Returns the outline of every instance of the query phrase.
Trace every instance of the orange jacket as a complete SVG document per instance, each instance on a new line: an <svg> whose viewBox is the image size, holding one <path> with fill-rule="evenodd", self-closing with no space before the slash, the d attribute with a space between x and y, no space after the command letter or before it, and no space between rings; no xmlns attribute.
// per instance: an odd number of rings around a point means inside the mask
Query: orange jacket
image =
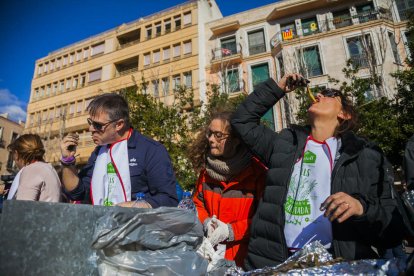
<svg viewBox="0 0 414 276"><path fill-rule="evenodd" d="M246 255L249 236L249 228L259 200L263 191L266 172L266 167L255 158L253 158L250 166L245 169L231 181L227 182L220 182L211 178L204 169L200 174L193 200L196 206L200 222L204 223L205 219L210 218L214 215L223 222L231 225L234 233L234 241L226 242L226 249L225 258L229 260L234 260L238 266L243 266L244 259Z"/></svg>

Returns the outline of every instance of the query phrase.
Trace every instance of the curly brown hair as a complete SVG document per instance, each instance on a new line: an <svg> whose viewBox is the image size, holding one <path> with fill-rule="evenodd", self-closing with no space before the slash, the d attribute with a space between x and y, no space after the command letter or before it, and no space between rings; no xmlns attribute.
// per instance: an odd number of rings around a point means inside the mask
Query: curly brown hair
<svg viewBox="0 0 414 276"><path fill-rule="evenodd" d="M28 164L34 161L44 161L44 157L45 151L42 141L39 135L35 134L24 134L15 140L9 145L8 145L7 149L12 152L17 152L19 158L26 164Z"/></svg>
<svg viewBox="0 0 414 276"><path fill-rule="evenodd" d="M225 122L227 132L230 133L230 138L237 137L235 131L231 127L230 121L233 114L233 112L226 109L217 109L212 111L207 121L206 125L199 129L197 133L193 143L188 147L188 155L192 163L193 167L197 172L204 168L205 168L206 157L209 150L209 142L206 136L207 131L211 122L216 119L219 119Z"/></svg>

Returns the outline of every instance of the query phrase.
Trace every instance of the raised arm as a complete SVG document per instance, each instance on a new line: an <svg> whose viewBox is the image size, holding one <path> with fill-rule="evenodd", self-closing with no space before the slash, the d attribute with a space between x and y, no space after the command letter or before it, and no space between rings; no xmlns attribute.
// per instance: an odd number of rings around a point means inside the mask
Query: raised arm
<svg viewBox="0 0 414 276"><path fill-rule="evenodd" d="M271 78L264 82L257 85L255 89L237 109L231 121L232 126L239 134L241 138L259 159L266 164L268 164L272 153L272 146L277 135L274 131L265 126L260 124L261 117L279 101L283 96L284 98L286 92L292 91L286 87L288 77L295 77L299 76L295 74L291 74L283 77L278 84Z"/></svg>

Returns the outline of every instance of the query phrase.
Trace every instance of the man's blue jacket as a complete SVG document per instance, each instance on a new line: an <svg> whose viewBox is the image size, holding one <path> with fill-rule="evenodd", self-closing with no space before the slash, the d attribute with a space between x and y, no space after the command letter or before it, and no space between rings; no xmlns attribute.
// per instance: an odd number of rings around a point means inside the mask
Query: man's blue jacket
<svg viewBox="0 0 414 276"><path fill-rule="evenodd" d="M165 206L175 207L178 203L176 191L176 181L170 157L165 147L160 143L140 134L137 130L133 130L127 144L128 148L129 167L131 180L131 200L135 200L137 192L141 192L145 193L145 200L154 208ZM80 200L90 202L90 185L95 163L100 146L97 146L90 157L87 164L82 169L79 173L79 182L77 187L72 191L66 193L74 200Z"/></svg>

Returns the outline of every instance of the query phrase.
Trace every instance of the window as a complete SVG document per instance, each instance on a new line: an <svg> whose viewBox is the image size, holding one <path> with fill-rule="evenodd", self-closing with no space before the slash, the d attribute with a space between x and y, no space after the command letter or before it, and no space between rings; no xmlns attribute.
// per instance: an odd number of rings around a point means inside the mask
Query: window
<svg viewBox="0 0 414 276"><path fill-rule="evenodd" d="M308 78L318 76L323 74L322 67L321 59L320 56L319 47L315 45L310 47L303 48L299 50L298 57L301 59L299 60L300 70L301 74Z"/></svg>
<svg viewBox="0 0 414 276"><path fill-rule="evenodd" d="M171 32L171 19L166 19L164 22L165 33L167 33Z"/></svg>
<svg viewBox="0 0 414 276"><path fill-rule="evenodd" d="M78 101L77 104L77 110L76 108L77 112L77 113L81 113L83 109L83 102L82 101Z"/></svg>
<svg viewBox="0 0 414 276"><path fill-rule="evenodd" d="M159 63L160 61L160 52L159 50L154 52L153 53L153 62L155 63Z"/></svg>
<svg viewBox="0 0 414 276"><path fill-rule="evenodd" d="M84 48L83 51L83 59L87 59L89 54L89 48Z"/></svg>
<svg viewBox="0 0 414 276"><path fill-rule="evenodd" d="M37 125L41 125L41 112L38 112L37 114L37 118L36 123Z"/></svg>
<svg viewBox="0 0 414 276"><path fill-rule="evenodd" d="M169 78L167 77L162 79L162 84L163 96L167 96L169 93Z"/></svg>
<svg viewBox="0 0 414 276"><path fill-rule="evenodd" d="M193 87L192 86L192 73L190 70L189 72L186 72L183 74L184 78L184 83L187 88Z"/></svg>
<svg viewBox="0 0 414 276"><path fill-rule="evenodd" d="M42 115L42 119L43 121L47 121L48 115L48 110L43 110Z"/></svg>
<svg viewBox="0 0 414 276"><path fill-rule="evenodd" d="M233 55L237 53L236 39L234 35L233 37L232 37L221 39L221 56L223 57Z"/></svg>
<svg viewBox="0 0 414 276"><path fill-rule="evenodd" d="M88 79L90 80L87 82L91 83L92 82L101 80L102 70L102 68L98 69L93 71L91 71L87 74L89 74Z"/></svg>
<svg viewBox="0 0 414 276"><path fill-rule="evenodd" d="M348 9L344 9L346 10L336 11L338 12L333 12L333 23L335 27L336 28L340 28L352 25L352 19L350 15L350 13Z"/></svg>
<svg viewBox="0 0 414 276"><path fill-rule="evenodd" d="M252 83L253 87L269 78L269 67L267 63L256 65L255 65L251 67L252 77ZM266 125L272 129L275 130L275 126L273 108L272 108L262 117L261 121Z"/></svg>
<svg viewBox="0 0 414 276"><path fill-rule="evenodd" d="M54 62L56 61L52 60L49 64L49 71L53 71L54 69Z"/></svg>
<svg viewBox="0 0 414 276"><path fill-rule="evenodd" d="M256 31L248 33L249 52L251 56L252 55L262 53L266 51L266 48L264 38L264 34L263 30L260 30Z"/></svg>
<svg viewBox="0 0 414 276"><path fill-rule="evenodd" d="M169 60L170 58L170 48L168 47L169 48L164 48L163 51L163 60Z"/></svg>
<svg viewBox="0 0 414 276"><path fill-rule="evenodd" d="M69 63L72 64L74 62L75 54L76 53L72 53L70 54Z"/></svg>
<svg viewBox="0 0 414 276"><path fill-rule="evenodd" d="M85 102L85 107L84 105L86 111L89 105L93 99L94 98L88 98L90 99L86 99Z"/></svg>
<svg viewBox="0 0 414 276"><path fill-rule="evenodd" d="M184 55L191 54L192 52L192 43L191 41L187 41L185 42L184 43Z"/></svg>
<svg viewBox="0 0 414 276"><path fill-rule="evenodd" d="M51 92L51 86L49 83L46 88L46 96L49 96Z"/></svg>
<svg viewBox="0 0 414 276"><path fill-rule="evenodd" d="M159 89L158 80L153 80L152 83L153 88L152 86L153 95L155 97L159 97Z"/></svg>
<svg viewBox="0 0 414 276"><path fill-rule="evenodd" d="M77 62L81 60L82 52L83 51L77 51L76 56L76 60Z"/></svg>
<svg viewBox="0 0 414 276"><path fill-rule="evenodd" d="M43 97L44 96L44 92L45 88L43 85L40 89L40 97Z"/></svg>
<svg viewBox="0 0 414 276"><path fill-rule="evenodd" d="M314 18L305 19L301 20L302 30L304 36L310 35L318 32L319 31L316 17L312 17Z"/></svg>
<svg viewBox="0 0 414 276"><path fill-rule="evenodd" d="M369 58L375 65L375 55L373 46L369 34L364 36L360 36L349 38L346 40L348 48L349 54L350 59L353 65L361 68L365 68L369 66Z"/></svg>
<svg viewBox="0 0 414 276"><path fill-rule="evenodd" d="M174 19L175 25L175 29L180 29L181 27L181 16L179 15L177 16L175 16Z"/></svg>
<svg viewBox="0 0 414 276"><path fill-rule="evenodd" d="M181 53L180 44L177 44L173 46L173 58L175 58L179 57Z"/></svg>
<svg viewBox="0 0 414 276"><path fill-rule="evenodd" d="M64 80L61 80L60 83L59 91L62 92L64 91Z"/></svg>
<svg viewBox="0 0 414 276"><path fill-rule="evenodd" d="M180 75L175 75L171 78L173 78L173 84L172 82L173 88L173 89L177 89L181 84L181 80Z"/></svg>
<svg viewBox="0 0 414 276"><path fill-rule="evenodd" d="M41 70L43 70L42 65L39 65L38 68L38 75L42 74L43 71Z"/></svg>
<svg viewBox="0 0 414 276"><path fill-rule="evenodd" d="M1 127L0 125L0 140L4 139L3 138L3 133L4 127ZM31 118L33 115L34 114L31 114Z"/></svg>
<svg viewBox="0 0 414 276"><path fill-rule="evenodd" d="M66 80L66 90L69 90L71 86L71 79L69 78L67 79Z"/></svg>
<svg viewBox="0 0 414 276"><path fill-rule="evenodd" d="M367 22L371 20L376 20L377 18L376 11L375 13L374 7L372 3L367 3L369 4L366 4L359 6L356 7L357 14L359 21L359 23L362 23Z"/></svg>
<svg viewBox="0 0 414 276"><path fill-rule="evenodd" d="M152 26L150 25L148 26L146 26L146 35L147 39L150 39L152 36Z"/></svg>
<svg viewBox="0 0 414 276"><path fill-rule="evenodd" d="M80 81L80 87L83 87L85 85L86 81L86 74L81 74Z"/></svg>
<svg viewBox="0 0 414 276"><path fill-rule="evenodd" d="M395 63L401 64L401 60L399 55L397 45L395 41L395 38L394 33L390 32L388 32L388 36L390 41L392 51Z"/></svg>
<svg viewBox="0 0 414 276"><path fill-rule="evenodd" d="M66 54L63 58L63 66L66 66L68 63L68 57Z"/></svg>
<svg viewBox="0 0 414 276"><path fill-rule="evenodd" d="M231 93L240 91L239 80L239 72L238 68L233 68L227 70L225 78L225 90L227 93Z"/></svg>
<svg viewBox="0 0 414 276"><path fill-rule="evenodd" d="M78 87L78 76L75 76L73 79L72 88L75 89Z"/></svg>
<svg viewBox="0 0 414 276"><path fill-rule="evenodd" d="M185 13L183 18L183 22L184 26L191 24L191 12L187 13Z"/></svg>
<svg viewBox="0 0 414 276"><path fill-rule="evenodd" d="M36 100L39 96L39 90L40 89L36 88L34 93L34 97Z"/></svg>
<svg viewBox="0 0 414 276"><path fill-rule="evenodd" d="M47 73L48 69L48 63L45 63L43 67L43 73Z"/></svg>
<svg viewBox="0 0 414 276"><path fill-rule="evenodd" d="M155 28L156 36L160 36L161 34L161 22L157 22L156 24L155 22Z"/></svg>
<svg viewBox="0 0 414 276"><path fill-rule="evenodd" d="M58 58L56 61L56 67L58 70L61 66L61 62L62 62L61 58Z"/></svg>
<svg viewBox="0 0 414 276"><path fill-rule="evenodd" d="M34 113L32 113L31 115L30 113L29 126L32 127L33 127L34 123Z"/></svg>
<svg viewBox="0 0 414 276"><path fill-rule="evenodd" d="M73 103L70 103L69 111L69 115L72 116L73 116L73 115L75 111L75 102L71 102Z"/></svg>
<svg viewBox="0 0 414 276"><path fill-rule="evenodd" d="M105 44L103 41L102 43L94 45L93 47L92 45L91 52L91 57L99 54L103 54L105 49Z"/></svg>
<svg viewBox="0 0 414 276"><path fill-rule="evenodd" d="M395 0L400 17L401 20L405 20L409 19L410 13L411 15L414 11L414 2L411 0Z"/></svg>
<svg viewBox="0 0 414 276"><path fill-rule="evenodd" d="M55 112L53 111L55 110L51 109L49 111L49 121L53 121Z"/></svg>
<svg viewBox="0 0 414 276"><path fill-rule="evenodd" d="M150 63L150 53L146 53L148 54L144 54L144 66L148 66Z"/></svg>
<svg viewBox="0 0 414 276"><path fill-rule="evenodd" d="M57 108L56 106L55 113L55 117L58 118L61 116L61 108L59 105Z"/></svg>
<svg viewBox="0 0 414 276"><path fill-rule="evenodd" d="M58 82L54 82L56 83L53 83L53 94L57 94L58 90Z"/></svg>

